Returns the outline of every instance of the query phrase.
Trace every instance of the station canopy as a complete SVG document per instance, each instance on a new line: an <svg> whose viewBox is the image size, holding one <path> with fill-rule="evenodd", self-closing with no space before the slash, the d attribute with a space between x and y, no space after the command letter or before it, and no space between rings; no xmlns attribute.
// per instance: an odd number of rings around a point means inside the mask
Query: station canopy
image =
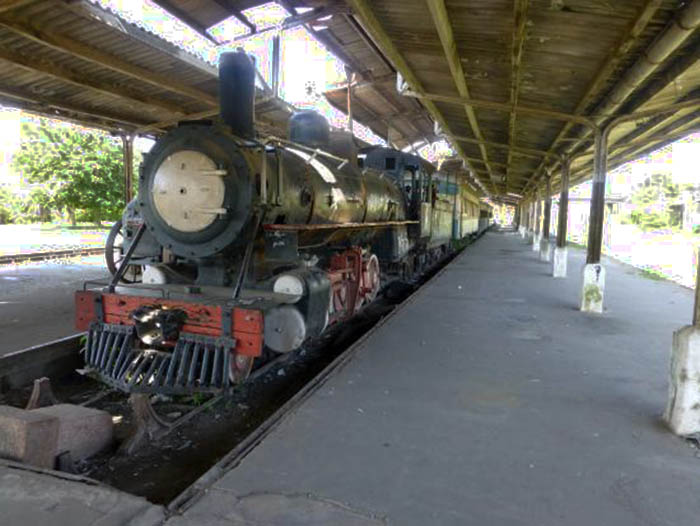
<svg viewBox="0 0 700 526"><path fill-rule="evenodd" d="M490 195L513 202L532 191L550 173L556 188L563 156L572 157L572 184L592 177L593 132L619 116L634 113L640 115L614 128L610 135L609 167L614 167L700 129L700 0L336 0L279 0L271 7L282 8L286 15L274 29L303 26L350 70L350 98L347 84L324 93L330 103L344 112L350 99L353 117L401 149L445 137L455 150L465 175ZM0 103L121 132L158 133L183 119L215 114L217 106L216 67L88 0L7 0L0 5ZM250 8L271 3L252 0L152 0L215 45L232 45L217 38L210 30L229 18L241 23L241 37L270 29L245 16ZM280 134L292 109L261 88L255 113L261 127Z"/></svg>

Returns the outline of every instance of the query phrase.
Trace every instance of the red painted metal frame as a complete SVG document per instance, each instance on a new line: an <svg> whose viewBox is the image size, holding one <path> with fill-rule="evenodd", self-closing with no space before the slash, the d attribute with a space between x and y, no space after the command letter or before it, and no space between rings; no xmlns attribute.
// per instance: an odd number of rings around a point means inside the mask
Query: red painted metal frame
<svg viewBox="0 0 700 526"><path fill-rule="evenodd" d="M328 274L331 284L331 299L333 311L330 315L329 323L335 323L349 318L358 312L373 289L372 283L368 283L371 279L371 274L368 270L368 263L372 256L363 257L361 247L351 247L343 252L331 256Z"/></svg>
<svg viewBox="0 0 700 526"><path fill-rule="evenodd" d="M75 296L76 308L76 329L86 331L91 323L97 319L96 308L102 307L103 322L120 325L135 325L130 314L143 305L156 305L170 309L180 309L188 315L181 332L217 337L222 336L222 306L174 300L92 291L78 291ZM244 309L236 307L232 311L232 336L236 342L235 352L240 355L256 357L261 355L263 346L263 312L252 309ZM101 303L97 302L100 295Z"/></svg>

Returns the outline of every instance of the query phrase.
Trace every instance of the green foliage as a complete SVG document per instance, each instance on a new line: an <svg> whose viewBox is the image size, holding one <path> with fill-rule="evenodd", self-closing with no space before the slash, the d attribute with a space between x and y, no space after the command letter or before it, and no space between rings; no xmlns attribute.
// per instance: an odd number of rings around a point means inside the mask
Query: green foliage
<svg viewBox="0 0 700 526"><path fill-rule="evenodd" d="M0 224L20 223L26 208L22 199L21 199L6 188L0 187Z"/></svg>
<svg viewBox="0 0 700 526"><path fill-rule="evenodd" d="M121 145L119 140L99 132L88 132L75 127L53 126L43 120L38 124L25 122L22 126L22 141L20 150L13 159L15 169L23 174L26 182L37 185L31 192L27 204L39 209L39 220L51 220L51 211L57 212L65 210L72 214L78 213L78 219L95 222L118 219L123 208L123 169Z"/></svg>
<svg viewBox="0 0 700 526"><path fill-rule="evenodd" d="M632 202L635 207L629 217L629 221L647 231L652 230L669 229L681 226L682 218L677 210L673 209L671 205L679 197L681 190L680 186L673 183L669 175L655 174L646 180L643 185L638 188L632 196Z"/></svg>

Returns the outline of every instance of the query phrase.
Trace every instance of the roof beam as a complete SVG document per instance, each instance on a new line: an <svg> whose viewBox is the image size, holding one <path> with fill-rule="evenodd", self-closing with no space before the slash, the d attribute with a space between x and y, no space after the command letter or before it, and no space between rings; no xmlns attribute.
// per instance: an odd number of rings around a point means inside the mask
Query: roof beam
<svg viewBox="0 0 700 526"><path fill-rule="evenodd" d="M245 25L250 29L251 33L255 33L257 30L256 26L239 10L230 2L226 0L214 0L214 2ZM226 19L219 20L215 25L221 22ZM287 10L291 12L288 8Z"/></svg>
<svg viewBox="0 0 700 526"><path fill-rule="evenodd" d="M173 16L178 19L191 28L201 36L213 43L213 44L218 45L219 43L207 32L207 28L202 25L186 11L176 6L169 0L151 0L162 9Z"/></svg>
<svg viewBox="0 0 700 526"><path fill-rule="evenodd" d="M468 87L455 41L452 28L445 4L444 0L427 0L427 4L440 39L449 68L460 96L466 98L470 98ZM484 138L479 126L473 106L464 105L464 109L472 132L477 139L483 140ZM480 143L479 147L482 157L488 164L488 153L485 145Z"/></svg>
<svg viewBox="0 0 700 526"><path fill-rule="evenodd" d="M543 150L514 146L504 143L475 139L470 137L460 136L453 136L454 139L461 142L465 142L480 145L482 145L509 150L516 154L525 156L538 158L543 157L549 157L559 159L560 157L558 154Z"/></svg>
<svg viewBox="0 0 700 526"><path fill-rule="evenodd" d="M523 51L526 33L526 15L529 4L529 0L514 0L514 25L512 41L511 58L511 80L510 103L513 108L517 107L519 100L522 67L521 67ZM517 112L512 111L509 118L508 139L508 143L512 146L515 140ZM511 170L510 166L512 159L512 154L509 149L507 161L506 183Z"/></svg>
<svg viewBox="0 0 700 526"><path fill-rule="evenodd" d="M595 130L597 126L593 120L585 116L565 113L552 110L522 106L513 106L509 103L497 102L471 98L472 97L461 97L449 96L431 93L424 93L407 90L403 90L402 94L407 96L414 97L421 99L463 105L472 106L476 108L481 108L510 113L518 113L547 120L556 120L570 122L579 124Z"/></svg>
<svg viewBox="0 0 700 526"><path fill-rule="evenodd" d="M603 86L604 81L608 78L622 59L637 41L647 26L662 4L663 0L647 0L641 8L636 18L629 27L626 33L620 40L616 47L607 58L596 74L592 81L587 88L585 93L574 110L574 114L579 115L586 109L592 98ZM567 122L562 128L550 146L550 151L553 151L556 146L568 132L571 128L573 122Z"/></svg>
<svg viewBox="0 0 700 526"><path fill-rule="evenodd" d="M117 56L99 50L93 46L75 40L63 34L46 29L37 27L18 19L12 19L2 16L0 20L0 26L38 43L74 57L93 63L147 83L164 90L174 92L214 106L219 105L216 97L191 86L179 82L172 78L146 69L128 62Z"/></svg>
<svg viewBox="0 0 700 526"><path fill-rule="evenodd" d="M658 134L654 137L641 141L636 142L628 149L626 145L614 151L608 163L608 171L611 171L629 162L649 154L673 142L693 133L700 132L700 119L687 123L671 131ZM578 176L570 182L576 184L586 179L586 175L591 169L591 161L571 171L572 175Z"/></svg>
<svg viewBox="0 0 700 526"><path fill-rule="evenodd" d="M33 3L37 2L37 0L5 0L1 6L0 4L0 13L13 10Z"/></svg>
<svg viewBox="0 0 700 526"><path fill-rule="evenodd" d="M88 0L54 0L68 10L84 18L93 24L95 20L102 22L109 31L125 34L159 52L167 55L200 71L213 77L217 77L218 73L215 67L202 59L170 42L125 20L101 7L92 3Z"/></svg>
<svg viewBox="0 0 700 526"><path fill-rule="evenodd" d="M3 46L0 50L0 59L32 72L37 72L73 85L117 98L171 113L184 114L182 106L164 101L160 98L151 97L122 86L117 87L110 83L101 81L93 77L89 78L76 71L38 57L36 55L30 56L22 53L14 52Z"/></svg>
<svg viewBox="0 0 700 526"><path fill-rule="evenodd" d="M623 72L621 77L595 109L600 113L613 113L619 110L635 91L647 81L653 74L658 73L659 69L666 65L668 59L690 39L700 25L700 0L689 0L679 11L678 15L674 17L641 54L633 64ZM581 136L581 140L568 148L568 152L574 152L588 137L587 131ZM647 4L644 10L654 7Z"/></svg>
<svg viewBox="0 0 700 526"><path fill-rule="evenodd" d="M424 91L422 85L385 31L373 12L367 0L347 0L364 28L377 44L380 49L382 49L397 71L401 73L402 77L415 91L420 92ZM466 155L458 142L452 138L452 133L444 117L432 101L426 100L424 104L426 108L451 141L455 149L471 170L471 164L467 160Z"/></svg>
<svg viewBox="0 0 700 526"><path fill-rule="evenodd" d="M19 92L14 89L0 86L0 96L9 99L11 104L12 100L30 103L42 106L47 108L55 108L59 110L75 113L102 120L110 121L120 125L127 129L143 126L147 123L135 119L127 118L113 113L109 111L73 105L59 98L46 96L32 95L23 92Z"/></svg>

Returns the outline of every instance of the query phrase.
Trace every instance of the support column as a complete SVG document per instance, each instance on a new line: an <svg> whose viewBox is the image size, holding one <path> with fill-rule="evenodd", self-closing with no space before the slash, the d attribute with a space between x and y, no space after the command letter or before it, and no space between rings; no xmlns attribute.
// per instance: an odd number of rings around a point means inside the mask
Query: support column
<svg viewBox="0 0 700 526"><path fill-rule="evenodd" d="M551 174L546 174L545 185L544 215L543 220L542 234L539 248L541 260L547 262L551 261L550 227L551 217Z"/></svg>
<svg viewBox="0 0 700 526"><path fill-rule="evenodd" d="M133 199L133 149L134 135L122 135L123 156L124 174L124 190L125 206Z"/></svg>
<svg viewBox="0 0 700 526"><path fill-rule="evenodd" d="M566 243L568 220L568 202L569 182L570 160L567 156L562 162L561 185L559 204L557 232L556 246L554 250L553 261L553 277L565 278L567 275L567 266L568 256Z"/></svg>
<svg viewBox="0 0 700 526"><path fill-rule="evenodd" d="M352 71L346 66L345 71L346 71L347 83L347 122L348 130L351 134L354 134L354 129L352 107L352 82L354 75Z"/></svg>
<svg viewBox="0 0 700 526"><path fill-rule="evenodd" d="M280 50L280 33L274 35L272 41L272 70L271 89L275 98L279 98L280 78L281 65Z"/></svg>
<svg viewBox="0 0 700 526"><path fill-rule="evenodd" d="M536 201L535 204L534 227L534 231L532 243L532 248L534 252L539 252L541 236L541 216L542 214L541 209L540 190L537 190L535 196Z"/></svg>
<svg viewBox="0 0 700 526"><path fill-rule="evenodd" d="M581 310L585 312L602 313L603 309L605 278L605 269L601 264L602 237L605 206L605 187L607 163L607 148L606 133L596 132L595 137L595 155L594 172L592 184L592 193L589 218L589 231L587 251L587 261L583 271L583 280L581 292Z"/></svg>
<svg viewBox="0 0 700 526"><path fill-rule="evenodd" d="M674 332L671 357L668 400L664 418L672 431L678 435L685 436L700 433L700 252L698 258L698 271L696 276L695 299L692 324L684 327Z"/></svg>

